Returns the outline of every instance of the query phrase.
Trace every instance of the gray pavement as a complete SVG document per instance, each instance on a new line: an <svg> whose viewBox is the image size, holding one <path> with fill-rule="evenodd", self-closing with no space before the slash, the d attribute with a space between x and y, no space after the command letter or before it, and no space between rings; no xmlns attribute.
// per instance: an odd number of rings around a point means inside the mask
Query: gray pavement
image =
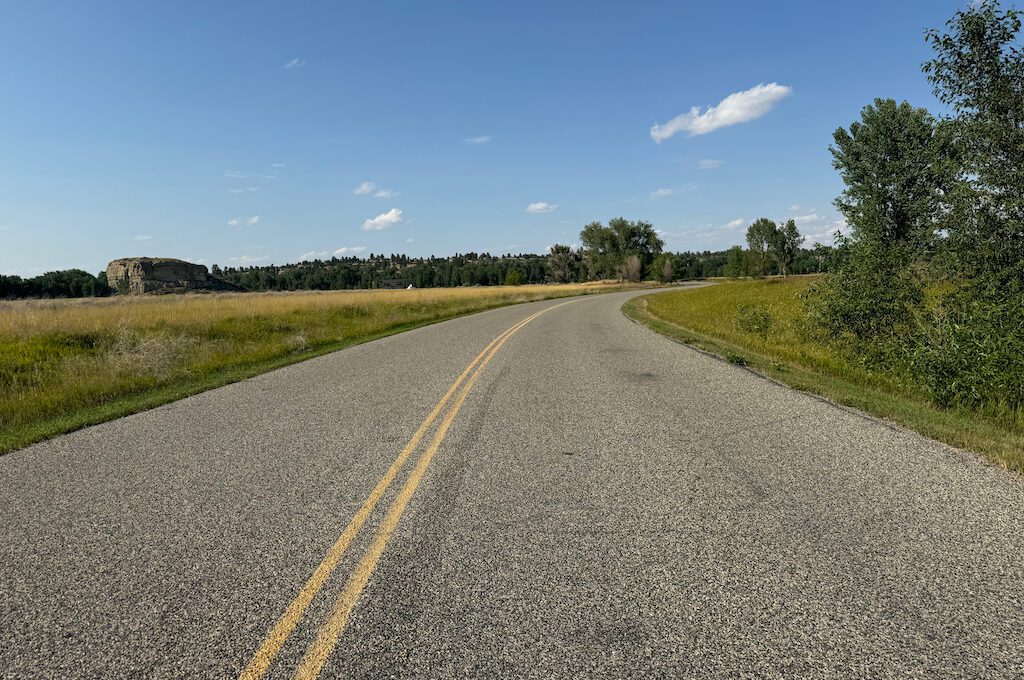
<svg viewBox="0 0 1024 680"><path fill-rule="evenodd" d="M583 298L542 315L514 335L485 368L428 470L323 671L323 677L1024 677L1024 482L965 453L784 387L663 338L620 315L627 293ZM0 457L0 676L12 678L235 678L447 386L492 339L523 318L560 300L489 311L351 348ZM369 520L276 658L267 678L290 678L384 515L405 474Z"/></svg>

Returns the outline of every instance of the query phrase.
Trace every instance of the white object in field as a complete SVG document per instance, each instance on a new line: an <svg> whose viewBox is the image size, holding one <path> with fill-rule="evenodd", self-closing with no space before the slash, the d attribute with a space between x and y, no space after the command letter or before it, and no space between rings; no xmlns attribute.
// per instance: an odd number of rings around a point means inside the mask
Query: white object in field
<svg viewBox="0 0 1024 680"><path fill-rule="evenodd" d="M407 290L411 290L415 287L411 284L409 284L407 288Z"/></svg>

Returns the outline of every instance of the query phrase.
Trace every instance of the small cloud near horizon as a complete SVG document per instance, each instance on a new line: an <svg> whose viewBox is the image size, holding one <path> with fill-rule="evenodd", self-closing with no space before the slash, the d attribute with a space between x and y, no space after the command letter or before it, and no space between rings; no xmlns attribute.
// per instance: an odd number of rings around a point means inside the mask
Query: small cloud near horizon
<svg viewBox="0 0 1024 680"><path fill-rule="evenodd" d="M356 246L354 247L342 247L337 249L334 253L334 257L342 257L358 255L366 250L366 246Z"/></svg>
<svg viewBox="0 0 1024 680"><path fill-rule="evenodd" d="M724 165L724 161L715 159L700 159L697 164L699 169L704 170L710 170L719 168Z"/></svg>
<svg viewBox="0 0 1024 680"><path fill-rule="evenodd" d="M282 67L284 69L292 69L303 66L306 62L306 59L294 58L285 63Z"/></svg>
<svg viewBox="0 0 1024 680"><path fill-rule="evenodd" d="M485 144L489 143L492 139L492 137L488 135L482 135L480 136L468 137L464 139L464 143L474 145L478 145Z"/></svg>
<svg viewBox="0 0 1024 680"><path fill-rule="evenodd" d="M147 241L152 239L153 237L150 235L136 235L133 237L133 241Z"/></svg>
<svg viewBox="0 0 1024 680"><path fill-rule="evenodd" d="M397 208L392 209L373 218L365 220L362 226L362 230L373 231L383 230L400 223L404 221L402 210Z"/></svg>
<svg viewBox="0 0 1024 680"><path fill-rule="evenodd" d="M525 212L533 214L550 213L559 207L558 204L552 204L543 201L531 203L526 208Z"/></svg>
<svg viewBox="0 0 1024 680"><path fill-rule="evenodd" d="M766 84L760 84L750 89L730 94L717 104L702 111L700 106L693 106L687 113L681 114L663 124L654 124L650 129L650 136L657 144L681 132L687 132L691 136L703 135L722 128L754 120L766 114L780 101L792 93L792 88L773 82Z"/></svg>

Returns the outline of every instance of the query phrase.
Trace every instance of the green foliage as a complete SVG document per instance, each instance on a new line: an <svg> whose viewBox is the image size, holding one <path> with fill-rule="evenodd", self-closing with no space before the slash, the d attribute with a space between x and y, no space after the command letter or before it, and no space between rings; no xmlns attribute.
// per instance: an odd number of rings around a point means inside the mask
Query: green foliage
<svg viewBox="0 0 1024 680"><path fill-rule="evenodd" d="M748 268L750 275L758 277L768 274L768 261L773 244L777 242L778 227L775 222L767 218L759 218L748 227L746 238L748 245Z"/></svg>
<svg viewBox="0 0 1024 680"><path fill-rule="evenodd" d="M585 226L580 234L583 251L589 275L591 279L626 278L627 274L633 277L635 268L632 263L626 261L631 257L635 257L639 262L639 272L634 274L639 280L649 271L654 258L661 253L664 243L659 237L650 223L639 221L632 222L619 217L610 220L607 227L599 222L594 222Z"/></svg>
<svg viewBox="0 0 1024 680"><path fill-rule="evenodd" d="M784 277L788 275L799 251L803 239L794 220L790 219L783 227L777 228L773 240L770 245L770 251L778 266L780 272Z"/></svg>
<svg viewBox="0 0 1024 680"><path fill-rule="evenodd" d="M572 249L569 245L557 244L551 246L548 258L548 268L551 279L557 283L581 282L584 278L583 259L582 251Z"/></svg>
<svg viewBox="0 0 1024 680"><path fill-rule="evenodd" d="M771 329L773 321L773 317L770 310L764 305L756 305L744 304L739 307L736 317L736 325L740 330L757 335L763 339L766 339Z"/></svg>
<svg viewBox="0 0 1024 680"><path fill-rule="evenodd" d="M515 286L522 285L525 279L525 278L522 272L516 269L510 269L506 275L504 285L509 286Z"/></svg>
<svg viewBox="0 0 1024 680"><path fill-rule="evenodd" d="M747 265L747 257L745 252L742 247L737 245L729 249L726 264L723 270L723 275L730 278L735 279L747 275L748 266Z"/></svg>
<svg viewBox="0 0 1024 680"><path fill-rule="evenodd" d="M675 280L675 275L677 267L676 261L677 257L674 253L663 252L654 258L652 262L651 268L653 276L661 283L667 283Z"/></svg>

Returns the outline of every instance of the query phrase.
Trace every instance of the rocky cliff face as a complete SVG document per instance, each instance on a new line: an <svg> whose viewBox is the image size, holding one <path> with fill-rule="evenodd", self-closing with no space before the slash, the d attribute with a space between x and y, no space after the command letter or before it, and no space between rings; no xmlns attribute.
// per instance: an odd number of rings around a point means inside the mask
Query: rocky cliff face
<svg viewBox="0 0 1024 680"><path fill-rule="evenodd" d="M106 271L108 285L117 292L131 294L226 290L239 290L235 286L210 275L205 266L170 258L127 258L115 260L109 263Z"/></svg>

